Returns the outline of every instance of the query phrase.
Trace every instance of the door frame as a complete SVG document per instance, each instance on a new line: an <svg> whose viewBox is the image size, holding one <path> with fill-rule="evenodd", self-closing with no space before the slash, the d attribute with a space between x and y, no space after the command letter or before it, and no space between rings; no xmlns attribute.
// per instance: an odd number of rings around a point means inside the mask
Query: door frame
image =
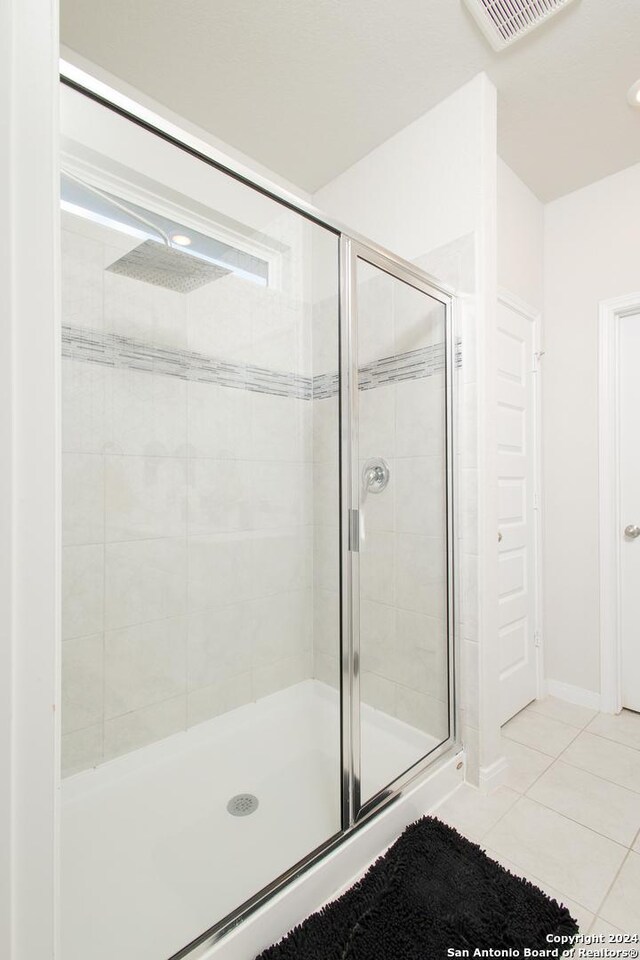
<svg viewBox="0 0 640 960"><path fill-rule="evenodd" d="M533 373L533 402L532 406L534 442L532 454L534 459L533 471L534 477L534 516L533 531L534 595L532 599L536 678L536 695L538 699L547 693L544 671L543 594L543 508L542 485L542 453L541 434L542 412L541 361L544 354L542 347L542 319L541 312L518 297L505 288L499 288L497 297L498 303L507 307L530 321L533 327L534 362Z"/></svg>
<svg viewBox="0 0 640 960"><path fill-rule="evenodd" d="M622 708L621 678L622 662L622 646L620 625L621 591L621 560L619 531L621 522L620 501L620 441L619 437L620 417L619 375L620 364L619 331L621 319L640 312L640 292L599 302L598 402L599 458L599 568L600 590L600 656L601 674L600 711L608 713L618 713Z"/></svg>
<svg viewBox="0 0 640 960"><path fill-rule="evenodd" d="M425 771L433 762L458 744L456 701L456 576L454 510L455 499L454 404L456 370L453 313L454 297L422 270L392 254L380 252L376 247L344 233L340 237L341 349L341 419L342 643L341 655L342 725L343 827L359 822L377 810L380 805ZM445 307L446 435L445 473L446 477L447 634L449 702L449 737L363 803L361 798L360 669L359 604L359 549L357 529L354 520L359 524L358 410L357 315L357 263L359 259L440 302Z"/></svg>

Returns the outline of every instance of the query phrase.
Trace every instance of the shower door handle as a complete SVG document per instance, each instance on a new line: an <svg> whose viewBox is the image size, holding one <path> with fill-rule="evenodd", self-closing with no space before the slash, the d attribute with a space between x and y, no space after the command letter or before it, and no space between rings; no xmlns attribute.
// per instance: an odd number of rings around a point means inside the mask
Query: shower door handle
<svg viewBox="0 0 640 960"><path fill-rule="evenodd" d="M360 542L360 509L349 509L349 550L352 552L359 552Z"/></svg>

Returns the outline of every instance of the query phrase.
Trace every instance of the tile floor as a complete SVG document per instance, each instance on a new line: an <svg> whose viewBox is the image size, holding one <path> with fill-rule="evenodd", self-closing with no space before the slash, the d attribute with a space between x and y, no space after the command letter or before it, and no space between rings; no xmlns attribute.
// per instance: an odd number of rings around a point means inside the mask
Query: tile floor
<svg viewBox="0 0 640 960"><path fill-rule="evenodd" d="M517 875L524 876L568 907L585 933L640 933L640 714L625 711L612 717L550 697L530 704L503 727L504 752L510 762L506 784L488 796L465 784L434 812L485 849L489 855Z"/></svg>

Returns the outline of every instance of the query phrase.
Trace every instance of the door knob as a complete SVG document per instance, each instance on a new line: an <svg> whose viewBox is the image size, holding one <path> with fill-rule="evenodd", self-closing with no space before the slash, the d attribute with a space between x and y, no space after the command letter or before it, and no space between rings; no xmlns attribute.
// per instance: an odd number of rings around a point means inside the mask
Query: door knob
<svg viewBox="0 0 640 960"><path fill-rule="evenodd" d="M625 527L624 534L626 538L631 539L637 539L640 535L640 526L630 524Z"/></svg>

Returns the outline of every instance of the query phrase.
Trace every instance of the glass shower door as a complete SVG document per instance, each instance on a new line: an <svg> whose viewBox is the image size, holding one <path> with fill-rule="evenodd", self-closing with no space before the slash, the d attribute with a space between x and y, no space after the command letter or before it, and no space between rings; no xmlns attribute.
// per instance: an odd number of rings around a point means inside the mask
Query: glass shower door
<svg viewBox="0 0 640 960"><path fill-rule="evenodd" d="M448 403L449 308L445 297L394 262L352 242L350 251L351 357L349 404L351 409L349 555L352 579L351 628L353 651L353 700L351 722L360 748L354 750L354 810L356 817L378 802L397 779L436 752L452 736L450 678L451 558Z"/></svg>
<svg viewBox="0 0 640 960"><path fill-rule="evenodd" d="M296 873L299 865L338 836L342 830L339 672L340 626L338 322L338 233L92 99L67 86L62 89L61 271L62 621L61 960L165 960L197 939L213 937Z"/></svg>

